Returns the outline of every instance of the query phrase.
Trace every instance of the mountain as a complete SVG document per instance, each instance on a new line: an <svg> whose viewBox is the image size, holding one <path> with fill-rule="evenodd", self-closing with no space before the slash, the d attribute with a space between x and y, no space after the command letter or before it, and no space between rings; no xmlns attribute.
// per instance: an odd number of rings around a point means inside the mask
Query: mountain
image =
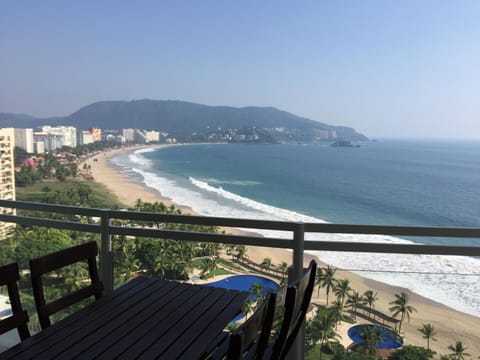
<svg viewBox="0 0 480 360"><path fill-rule="evenodd" d="M333 126L302 117L271 107L248 107L238 108L226 106L210 106L181 101L163 100L144 100L129 101L107 101L97 102L82 108L69 116L46 119L39 119L22 116L15 121L15 127L34 127L47 124L52 125L64 125L73 126L79 129L87 129L91 127L97 127L102 129L117 130L125 128L134 128L167 132L169 136L187 140L192 138L192 133L199 140L214 133L225 132L232 129L241 129L245 132L255 132L270 142L299 141L315 141L335 132L337 138L353 141L368 140L364 135L357 133L354 129L342 126ZM9 122L0 113L0 127L14 126Z"/></svg>
<svg viewBox="0 0 480 360"><path fill-rule="evenodd" d="M37 119L31 116L23 114L5 113L0 113L0 127L4 128L13 127L20 128L33 127L28 124L34 124Z"/></svg>

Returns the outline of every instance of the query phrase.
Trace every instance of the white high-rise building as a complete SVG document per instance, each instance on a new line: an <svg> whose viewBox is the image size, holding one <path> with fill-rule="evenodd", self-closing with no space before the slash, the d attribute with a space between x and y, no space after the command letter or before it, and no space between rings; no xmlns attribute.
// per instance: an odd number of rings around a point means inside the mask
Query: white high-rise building
<svg viewBox="0 0 480 360"><path fill-rule="evenodd" d="M14 128L0 128L0 198L6 200L15 200L15 186L13 153L14 145ZM11 231L15 227L15 223L8 223L0 222L0 239L5 238ZM15 210L8 208L0 208L0 212L4 214L15 214Z"/></svg>
<svg viewBox="0 0 480 360"><path fill-rule="evenodd" d="M37 143L43 143L44 152L45 151L52 151L61 147L64 146L64 137L61 135L50 133L35 132L33 135L34 135L34 142Z"/></svg>
<svg viewBox="0 0 480 360"><path fill-rule="evenodd" d="M48 125L39 127L40 132L44 133L49 134L59 135L63 137L63 141L62 146L75 147L77 146L77 139L76 128L71 126L51 126Z"/></svg>
<svg viewBox="0 0 480 360"><path fill-rule="evenodd" d="M89 144L94 142L94 139L93 134L89 131L81 131L80 134L80 144L83 145Z"/></svg>
<svg viewBox="0 0 480 360"><path fill-rule="evenodd" d="M157 131L153 131L153 130L151 131L146 131L145 134L145 142L147 143L154 142L158 142L160 139L160 133Z"/></svg>
<svg viewBox="0 0 480 360"><path fill-rule="evenodd" d="M133 142L135 138L135 129L131 129L132 128L128 129L124 129L122 130L122 134L125 139L126 142Z"/></svg>
<svg viewBox="0 0 480 360"><path fill-rule="evenodd" d="M45 152L45 143L42 141L35 141L34 143L34 147L35 153L40 154L46 153Z"/></svg>
<svg viewBox="0 0 480 360"><path fill-rule="evenodd" d="M24 129L16 128L14 130L14 138L15 146L19 147L26 151L28 153L32 153L34 152L33 129L29 128Z"/></svg>

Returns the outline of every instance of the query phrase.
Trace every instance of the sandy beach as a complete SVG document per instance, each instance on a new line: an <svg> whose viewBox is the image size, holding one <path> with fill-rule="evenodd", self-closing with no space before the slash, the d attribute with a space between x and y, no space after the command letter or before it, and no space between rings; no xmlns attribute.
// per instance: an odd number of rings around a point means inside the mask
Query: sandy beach
<svg viewBox="0 0 480 360"><path fill-rule="evenodd" d="M404 291L408 293L410 300L409 304L418 310L411 315L410 323L405 322L402 329L406 344L426 347L426 341L418 330L423 324L430 323L434 326L437 332L436 341L430 340L430 348L440 354L449 354L448 346L453 344L457 341L461 341L469 354L473 357L480 355L480 318L468 315L452 309L404 289L367 279L355 274L344 271L337 271L335 279L349 279L352 288L361 293L370 289L378 293L378 299L375 303L375 308L389 315L389 302L394 299L394 294ZM85 163L90 166L94 181L104 184L126 206L132 206L138 198L146 202L163 202L167 205L171 205L172 201L164 197L157 191L149 188L131 180L108 162L109 158L128 149L119 149L101 153L95 156L97 162L90 158L86 159ZM266 257L272 258L272 264L278 264L283 261L291 264L291 252L280 249L257 247L249 247L248 256L252 260L260 263ZM351 344L346 332L349 326L344 324L338 329L342 337L341 342L345 345ZM315 288L313 302L325 304L325 291L320 289L320 297L317 297L317 290ZM180 207L183 213L195 214L189 207ZM305 264L314 256L306 254ZM360 319L359 322L366 322ZM334 298L331 294L330 299ZM80 170L83 164L79 166Z"/></svg>

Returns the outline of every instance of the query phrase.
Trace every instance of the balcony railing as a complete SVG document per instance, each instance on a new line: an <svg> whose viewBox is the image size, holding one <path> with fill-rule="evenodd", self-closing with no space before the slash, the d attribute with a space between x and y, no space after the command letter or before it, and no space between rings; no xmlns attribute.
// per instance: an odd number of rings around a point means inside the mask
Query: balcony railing
<svg viewBox="0 0 480 360"><path fill-rule="evenodd" d="M113 291L114 283L112 236L122 235L202 242L207 242L227 244L259 246L292 250L293 275L298 278L302 272L304 251L321 251L404 254L480 256L480 228L413 227L396 226L349 225L325 223L306 223L245 219L166 214L86 208L6 200L0 200L0 207L74 215L96 219L90 223L8 214L0 214L0 221L33 226L38 226L100 234L101 239L100 260L101 276L107 292ZM310 234L328 234L388 235L397 236L442 237L455 238L467 238L479 240L477 246L431 245L341 241L330 241L306 240ZM282 237L262 236L251 233L247 235L238 235L214 233L203 233L148 227L126 226L113 225L113 220L128 220L167 223L202 225L219 227L274 231L281 231Z"/></svg>

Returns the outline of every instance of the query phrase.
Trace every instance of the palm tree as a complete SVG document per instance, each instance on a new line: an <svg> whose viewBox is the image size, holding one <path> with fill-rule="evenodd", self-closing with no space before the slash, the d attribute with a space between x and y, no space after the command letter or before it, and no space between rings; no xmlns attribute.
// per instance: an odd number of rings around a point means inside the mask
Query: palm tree
<svg viewBox="0 0 480 360"><path fill-rule="evenodd" d="M375 308L374 304L378 299L378 293L371 290L367 290L364 294L364 298L366 302L369 306L370 310L372 310L372 308Z"/></svg>
<svg viewBox="0 0 480 360"><path fill-rule="evenodd" d="M231 256L233 261L234 258L234 255L235 245L231 244L227 244L229 245L226 245L226 254L227 256Z"/></svg>
<svg viewBox="0 0 480 360"><path fill-rule="evenodd" d="M377 347L379 342L382 340L382 331L380 327L376 327L366 326L361 330L360 337L363 341L364 345L364 353L369 355L373 355L374 358L376 358Z"/></svg>
<svg viewBox="0 0 480 360"><path fill-rule="evenodd" d="M372 308L376 307L374 306L374 302L378 300L378 293L371 290L366 290L368 291L365 291L363 296L365 301L365 303L369 305L370 312L369 317L372 313Z"/></svg>
<svg viewBox="0 0 480 360"><path fill-rule="evenodd" d="M345 300L345 299L348 295L352 289L350 286L350 281L346 279L342 279L337 282L335 288L334 287L334 292L337 297L337 298L344 306Z"/></svg>
<svg viewBox="0 0 480 360"><path fill-rule="evenodd" d="M336 320L336 324L335 329L337 329L338 323L345 319L344 318L343 313L344 305L341 301L337 300L332 302L332 306L328 309L335 315Z"/></svg>
<svg viewBox="0 0 480 360"><path fill-rule="evenodd" d="M466 355L467 356L470 357L470 354L466 353L467 348L464 348L462 342L460 341L456 341L455 345L451 345L447 348L453 352L454 353L450 354L450 357L455 360L464 360Z"/></svg>
<svg viewBox="0 0 480 360"><path fill-rule="evenodd" d="M347 302L347 304L351 306L352 308L352 312L355 319L356 317L357 307L365 302L365 301L362 295L357 291L353 291L348 297Z"/></svg>
<svg viewBox="0 0 480 360"><path fill-rule="evenodd" d="M248 257L247 253L247 249L245 245L239 245L234 249L236 250L235 257L236 257L238 261L240 261L244 258Z"/></svg>
<svg viewBox="0 0 480 360"><path fill-rule="evenodd" d="M214 277L215 277L215 272L217 264L216 263L216 259L213 257L209 257L202 262L200 266L202 279L203 278L210 274Z"/></svg>
<svg viewBox="0 0 480 360"><path fill-rule="evenodd" d="M313 339L311 339L314 343L319 340L322 349L325 346L331 348L332 342L336 342L336 338L341 336L335 332L334 327L336 324L336 318L335 314L327 309L326 311L322 311L317 314L312 321L311 325L314 334L315 334ZM322 357L322 351L320 351L320 360Z"/></svg>
<svg viewBox="0 0 480 360"><path fill-rule="evenodd" d="M269 257L265 257L267 258L264 258L261 264L261 266L266 270L264 271L269 272L270 269L272 265L272 259Z"/></svg>
<svg viewBox="0 0 480 360"><path fill-rule="evenodd" d="M323 270L321 281L320 283L321 287L325 288L326 290L326 304L328 307L329 295L330 291L334 289L336 281L334 277L336 271L337 270L329 266Z"/></svg>
<svg viewBox="0 0 480 360"><path fill-rule="evenodd" d="M241 311L245 318L246 319L248 318L248 314L252 311L253 311L253 302L249 299L248 299L243 303L242 307L242 311Z"/></svg>
<svg viewBox="0 0 480 360"><path fill-rule="evenodd" d="M281 272L282 276L281 284L285 284L286 282L288 271L288 267L289 269L288 263L284 261L282 261L278 266L278 270Z"/></svg>
<svg viewBox="0 0 480 360"><path fill-rule="evenodd" d="M426 324L423 324L421 328L417 329L423 335L422 337L427 340L427 349L429 349L429 342L431 338L434 341L438 340L434 337L437 333L433 325L429 323Z"/></svg>
<svg viewBox="0 0 480 360"><path fill-rule="evenodd" d="M315 284L318 288L317 297L321 296L320 295L320 290L322 286L322 282L324 269L320 267L318 267L317 270L315 282Z"/></svg>
<svg viewBox="0 0 480 360"><path fill-rule="evenodd" d="M417 311L414 307L408 304L408 295L402 291L400 294L395 294L395 300L389 303L389 304L394 306L389 308L389 311L392 312L393 317L396 317L399 313L401 316L398 331L400 334L402 324L406 316L408 322L410 319L410 314Z"/></svg>
<svg viewBox="0 0 480 360"><path fill-rule="evenodd" d="M255 283L251 286L250 291L254 296L254 297L256 300L259 304L264 296L264 288L261 283Z"/></svg>

